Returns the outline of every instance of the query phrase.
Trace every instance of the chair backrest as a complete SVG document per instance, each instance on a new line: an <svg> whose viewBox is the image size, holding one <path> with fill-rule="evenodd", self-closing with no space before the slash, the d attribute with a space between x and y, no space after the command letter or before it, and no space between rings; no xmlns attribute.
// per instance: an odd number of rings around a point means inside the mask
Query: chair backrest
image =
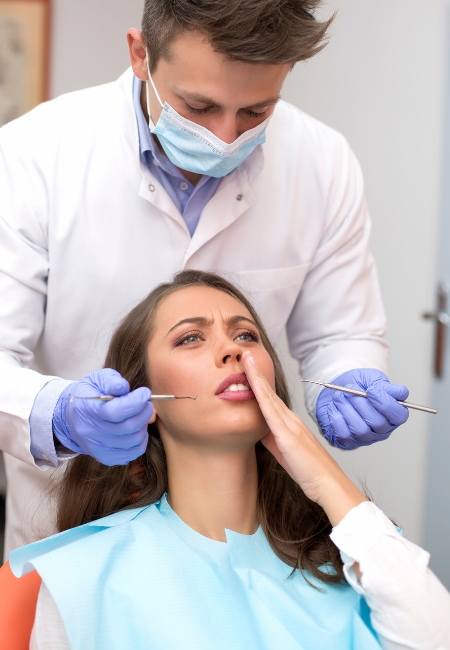
<svg viewBox="0 0 450 650"><path fill-rule="evenodd" d="M34 571L19 579L14 576L7 562L0 570L0 650L29 650L30 639L34 623L38 596L41 583L41 577Z"/></svg>

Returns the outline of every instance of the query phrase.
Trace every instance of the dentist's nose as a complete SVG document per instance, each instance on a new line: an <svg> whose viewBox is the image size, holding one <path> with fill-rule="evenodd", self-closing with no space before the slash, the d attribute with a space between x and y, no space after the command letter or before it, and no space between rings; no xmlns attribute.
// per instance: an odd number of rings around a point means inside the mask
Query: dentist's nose
<svg viewBox="0 0 450 650"><path fill-rule="evenodd" d="M229 144L233 143L239 136L238 128L235 114L228 116L221 116L214 125L213 124L211 130L214 134L214 135L226 143Z"/></svg>

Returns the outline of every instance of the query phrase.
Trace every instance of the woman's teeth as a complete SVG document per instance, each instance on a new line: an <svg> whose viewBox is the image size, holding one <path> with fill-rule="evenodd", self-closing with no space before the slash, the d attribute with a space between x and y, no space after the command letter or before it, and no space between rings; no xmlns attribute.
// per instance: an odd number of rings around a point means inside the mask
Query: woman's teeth
<svg viewBox="0 0 450 650"><path fill-rule="evenodd" d="M244 391L250 391L250 388L247 386L243 384L231 384L224 392Z"/></svg>

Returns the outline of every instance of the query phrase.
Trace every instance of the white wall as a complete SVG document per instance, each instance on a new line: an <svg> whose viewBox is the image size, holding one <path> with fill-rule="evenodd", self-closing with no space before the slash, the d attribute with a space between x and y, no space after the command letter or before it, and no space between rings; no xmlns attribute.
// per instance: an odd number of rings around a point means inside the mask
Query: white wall
<svg viewBox="0 0 450 650"><path fill-rule="evenodd" d="M420 320L419 313L433 305L436 232L439 208L440 137L442 116L444 45L444 0L428 0L427 5L415 0L329 0L323 13L328 16L339 7L330 45L312 61L298 65L288 79L282 96L345 134L362 163L373 221L373 249L377 260L390 328L392 380L409 384L412 400L426 404L429 400L431 327ZM54 0L52 95L117 78L128 64L125 37L126 28L140 25L142 0ZM365 479L376 501L403 526L407 536L418 542L422 537L424 473L429 416L412 412L410 421L387 442L354 452L334 452L349 474ZM295 365L291 361L289 371L296 394L297 409L302 412Z"/></svg>
<svg viewBox="0 0 450 650"><path fill-rule="evenodd" d="M66 92L111 81L118 77L129 65L126 37L126 30L131 27L140 28L143 4L143 0L53 0L52 50L51 79L51 95L54 97Z"/></svg>

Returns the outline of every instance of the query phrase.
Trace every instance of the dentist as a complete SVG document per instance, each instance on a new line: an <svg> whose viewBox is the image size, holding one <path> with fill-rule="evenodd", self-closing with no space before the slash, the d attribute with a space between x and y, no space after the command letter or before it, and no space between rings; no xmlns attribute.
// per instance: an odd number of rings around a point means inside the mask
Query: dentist
<svg viewBox="0 0 450 650"><path fill-rule="evenodd" d="M313 14L320 1L302 0L145 0L142 30L130 29L127 35L132 67L116 82L66 95L44 104L0 130L0 446L4 451L8 478L6 550L53 531L51 500L46 497L51 470L75 454L88 454L107 465L125 464L143 453L148 441L147 423L153 412L148 388L130 392L128 382L111 369L99 369L116 323L155 286L185 267L222 272L237 282L255 304L274 342L286 326L291 350L306 378L366 389L368 400L307 386L306 405L330 443L348 450L384 439L409 416L396 400L407 398L407 388L388 382L385 319L374 262L368 247L370 225L359 166L344 137L279 98L283 83L293 65L316 54L324 46L329 23L318 23ZM107 403L71 398L112 393L120 398Z"/></svg>

